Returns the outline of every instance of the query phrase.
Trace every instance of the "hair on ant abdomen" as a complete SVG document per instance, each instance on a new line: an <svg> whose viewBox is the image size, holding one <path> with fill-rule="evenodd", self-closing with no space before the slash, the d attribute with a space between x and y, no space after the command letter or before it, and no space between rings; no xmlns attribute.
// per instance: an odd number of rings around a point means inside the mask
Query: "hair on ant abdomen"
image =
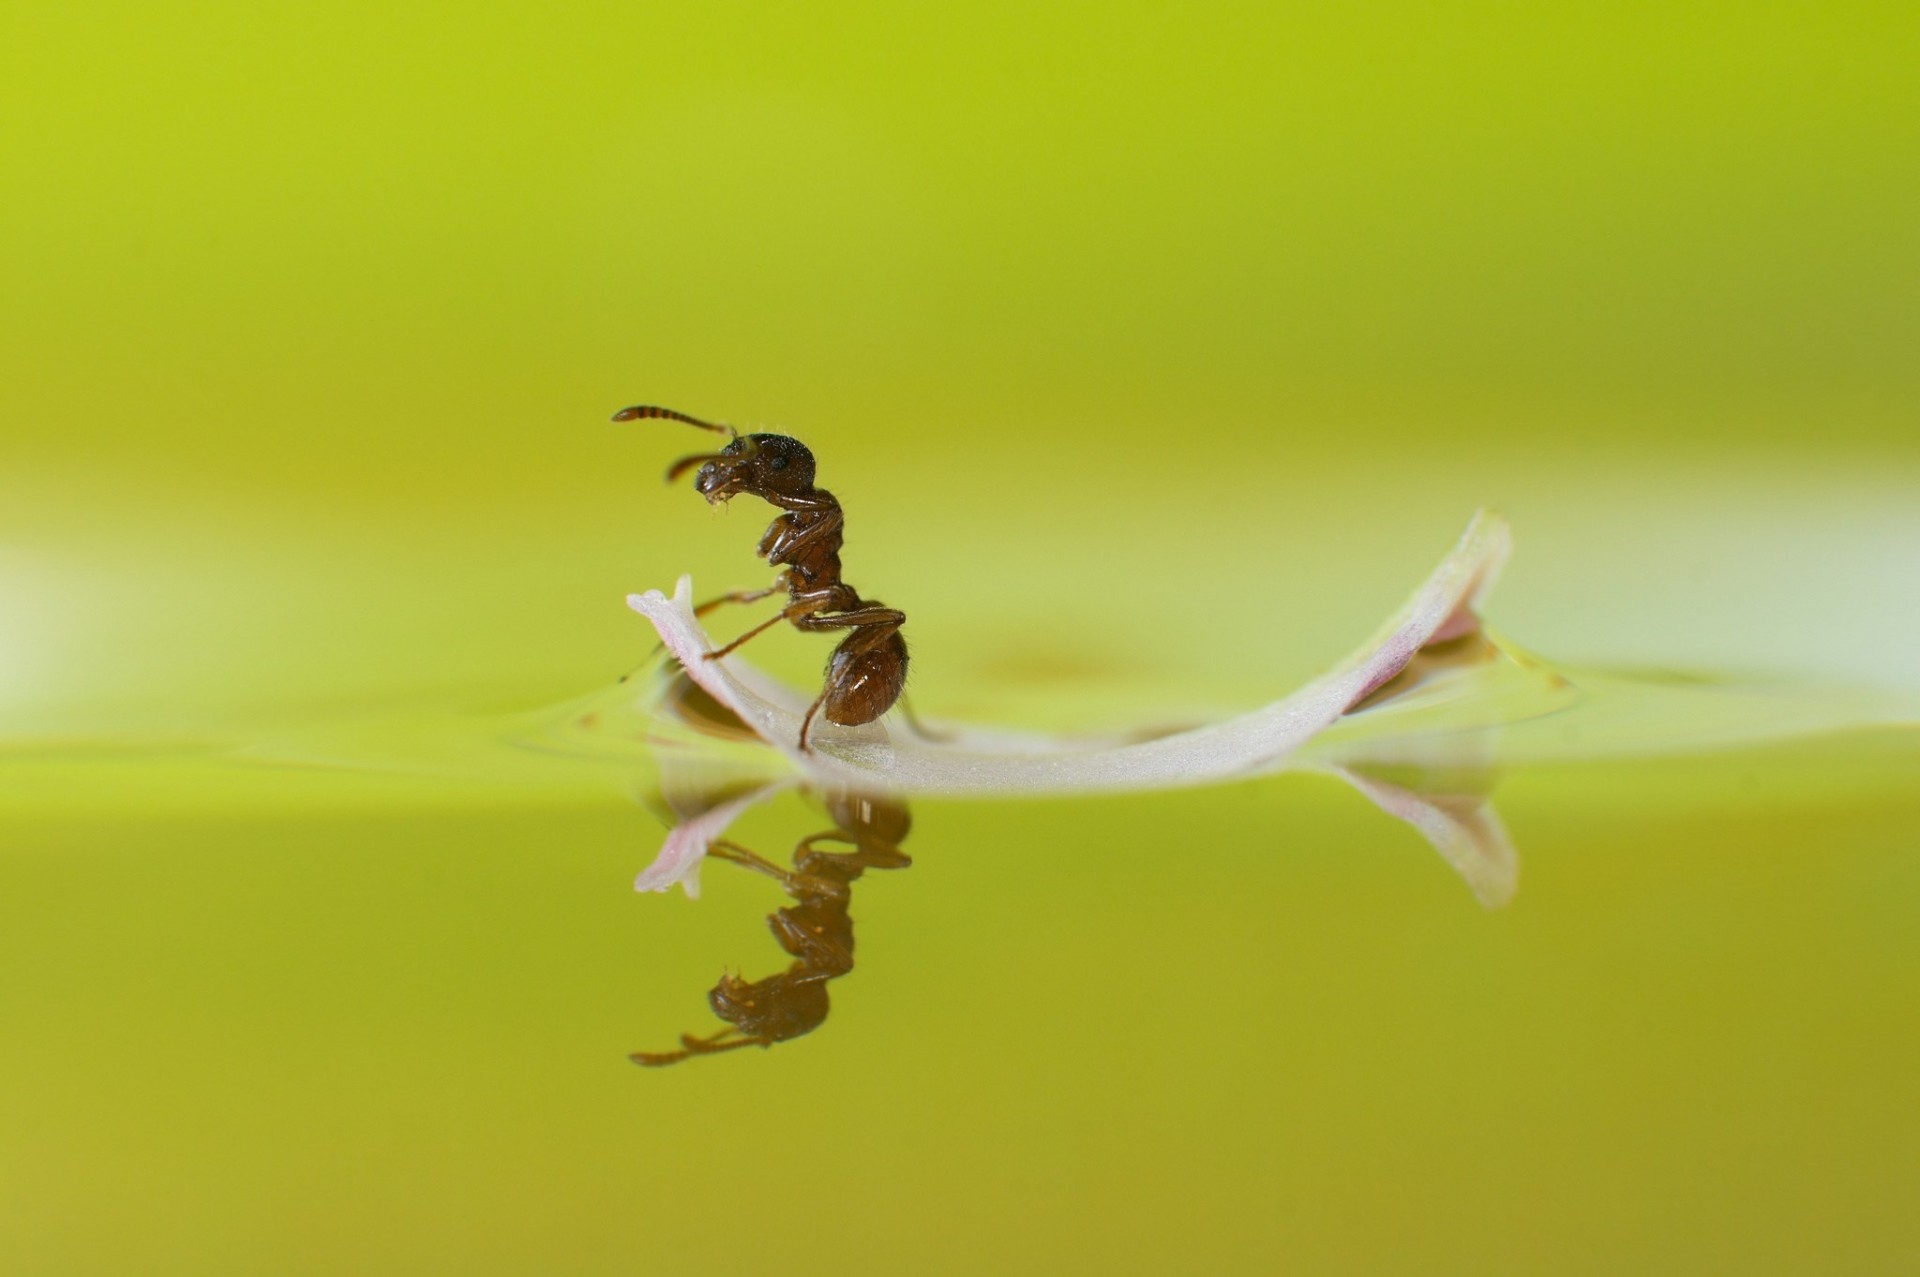
<svg viewBox="0 0 1920 1277"><path fill-rule="evenodd" d="M815 486L815 461L808 447L789 436L761 433L742 435L730 426L708 422L668 408L644 405L622 408L612 419L617 422L656 419L674 421L730 437L721 451L680 458L666 471L669 483L697 466L694 488L712 504L722 504L737 495L754 495L781 509L761 539L757 553L782 571L766 589L733 592L698 605L697 617L729 603L749 603L785 591L789 602L778 614L704 657L718 660L783 620L804 632L846 632L828 660L823 690L808 709L800 731L799 748L808 750L811 725L817 713L836 725L857 726L878 720L900 698L908 669L908 650L901 632L906 614L863 597L843 580L839 553L843 543L844 510L831 492Z"/></svg>

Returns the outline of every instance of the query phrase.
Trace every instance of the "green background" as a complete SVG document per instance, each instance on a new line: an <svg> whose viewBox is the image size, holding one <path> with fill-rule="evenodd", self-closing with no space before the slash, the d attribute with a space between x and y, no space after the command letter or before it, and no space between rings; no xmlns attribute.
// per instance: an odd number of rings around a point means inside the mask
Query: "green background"
<svg viewBox="0 0 1920 1277"><path fill-rule="evenodd" d="M172 752L333 724L526 711L600 688L644 658L652 638L621 597L692 571L703 592L759 583L759 506L714 513L659 474L706 437L663 423L611 426L612 409L643 401L802 436L849 511L849 579L909 613L917 703L928 713L1082 725L1261 702L1343 653L1396 604L1482 503L1512 518L1519 552L1490 610L1503 631L1556 659L1919 688L1920 11L1909 5L222 5L15 4L0 10L0 752L0 962L0 1257L12 1271L972 1271L992 1267L1351 1271L1889 1270L1916 1246L1915 835L1911 742L1517 775L1503 800L1530 874L1513 911L1483 918L1413 839L1330 786L921 812L914 871L861 887L862 963L817 1039L652 1075L622 1058L699 1025L715 969L773 970L768 889L713 869L701 904L625 894L659 831L624 801L333 774L206 772ZM811 678L823 645L789 633L756 642L756 660ZM771 853L816 824L794 811L742 834Z"/></svg>
<svg viewBox="0 0 1920 1277"><path fill-rule="evenodd" d="M0 588L7 602L0 702L38 730L175 728L269 705L415 694L567 696L628 664L637 639L619 597L692 569L705 589L757 582L752 513L716 520L656 476L702 435L605 423L611 408L644 401L800 434L849 508L851 579L912 613L924 699L962 709L982 651L1163 668L1172 602L1205 606L1233 655L1268 654L1277 683L1328 659L1371 626L1482 502L1500 505L1520 528L1508 627L1558 655L1776 666L1818 655L1753 600L1788 587L1856 622L1858 585L1915 620L1912 584L1920 329L1920 21L1909 6L843 6L334 7L307 15L242 6L11 5L0 49L6 129L0 303ZM1882 657L1861 623L1839 625L1850 662Z"/></svg>

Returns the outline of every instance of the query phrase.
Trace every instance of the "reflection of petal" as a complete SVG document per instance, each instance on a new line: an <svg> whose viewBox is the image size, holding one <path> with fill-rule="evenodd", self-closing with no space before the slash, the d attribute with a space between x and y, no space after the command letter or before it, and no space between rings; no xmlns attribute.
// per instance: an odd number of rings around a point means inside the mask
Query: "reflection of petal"
<svg viewBox="0 0 1920 1277"><path fill-rule="evenodd" d="M664 843L654 862L635 879L635 891L664 892L677 883L690 899L699 896L699 867L709 848L742 813L787 786L782 782L764 786L715 805L697 815L682 820L668 832Z"/></svg>
<svg viewBox="0 0 1920 1277"><path fill-rule="evenodd" d="M1517 888L1518 857L1497 814L1482 794L1436 794L1395 784L1351 768L1335 766L1327 770L1345 780L1386 813L1404 821L1419 831L1463 879L1483 906L1493 908L1509 903Z"/></svg>
<svg viewBox="0 0 1920 1277"><path fill-rule="evenodd" d="M1504 521L1484 512L1471 523L1455 548L1376 638L1330 673L1282 700L1240 717L1149 740L1121 743L961 732L940 742L891 737L879 723L851 730L816 721L812 753L797 750L800 722L814 694L786 687L736 658L704 660L714 646L691 611L691 579L682 577L672 599L656 591L629 597L628 604L651 620L668 648L702 687L812 776L840 784L925 793L1032 793L1157 788L1235 779L1282 769L1293 751L1393 677L1436 635L1457 636L1474 625L1472 610L1491 585L1508 552L1509 536Z"/></svg>

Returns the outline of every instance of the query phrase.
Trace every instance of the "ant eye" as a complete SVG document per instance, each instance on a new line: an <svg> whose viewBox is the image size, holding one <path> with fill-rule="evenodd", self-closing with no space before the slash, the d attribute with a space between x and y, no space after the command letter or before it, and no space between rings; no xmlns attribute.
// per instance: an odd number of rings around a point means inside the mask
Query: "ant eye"
<svg viewBox="0 0 1920 1277"><path fill-rule="evenodd" d="M783 455L776 455L770 459L769 465L772 470L777 471L785 470L788 464L788 459Z"/></svg>

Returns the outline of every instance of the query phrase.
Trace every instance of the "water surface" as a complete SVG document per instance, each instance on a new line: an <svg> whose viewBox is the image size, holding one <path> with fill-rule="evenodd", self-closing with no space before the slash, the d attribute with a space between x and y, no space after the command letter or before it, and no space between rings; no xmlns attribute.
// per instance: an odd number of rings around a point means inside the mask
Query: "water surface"
<svg viewBox="0 0 1920 1277"><path fill-rule="evenodd" d="M1919 740L1887 728L1653 758L1543 758L1482 776L1522 858L1518 898L1488 912L1415 832L1324 775L1294 775L1196 792L1023 802L912 801L911 866L864 874L845 903L859 949L831 981L831 1012L803 1037L647 1070L628 1058L720 1029L705 992L727 971L756 982L789 966L766 918L796 900L773 877L709 860L698 900L630 891L673 817L644 758L553 756L519 736L390 721L377 730L294 733L274 748L18 755L7 763L17 796L0 859L8 1046L0 1056L10 1263L20 1271L740 1271L978 1271L981 1267L1362 1271L1878 1270L1920 1240L1906 1207L1920 1183L1920 929ZM790 788L745 811L726 836L778 863L831 820L817 796Z"/></svg>

